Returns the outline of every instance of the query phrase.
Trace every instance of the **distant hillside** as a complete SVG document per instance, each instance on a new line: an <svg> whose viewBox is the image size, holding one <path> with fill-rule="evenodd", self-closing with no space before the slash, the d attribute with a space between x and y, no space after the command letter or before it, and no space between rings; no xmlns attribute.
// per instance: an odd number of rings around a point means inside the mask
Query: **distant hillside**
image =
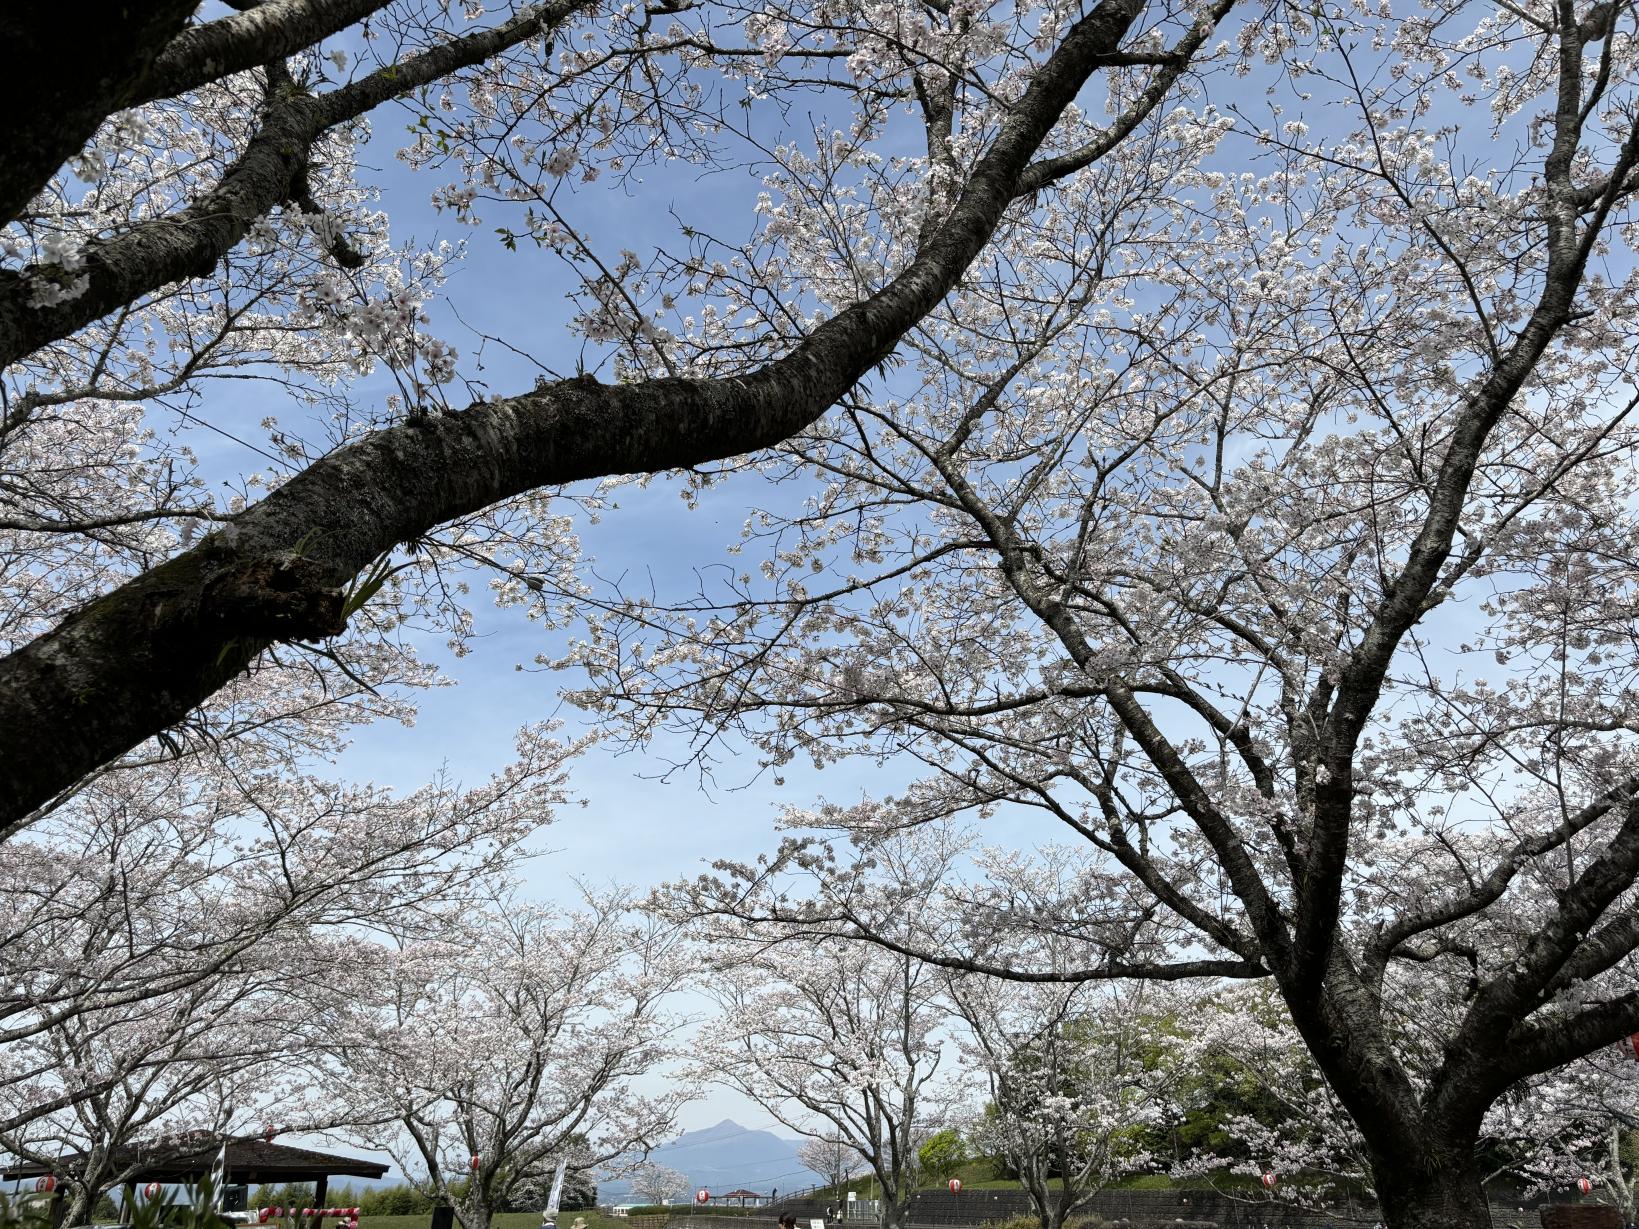
<svg viewBox="0 0 1639 1229"><path fill-rule="evenodd" d="M656 1149L650 1156L652 1162L678 1170L689 1177L689 1192L705 1187L715 1195L742 1188L766 1195L775 1189L791 1192L817 1184L824 1179L805 1168L797 1158L800 1141L784 1138L767 1131L746 1128L728 1118L708 1128L685 1133L676 1141ZM629 1183L613 1179L599 1183L599 1203L626 1202L629 1197Z"/></svg>

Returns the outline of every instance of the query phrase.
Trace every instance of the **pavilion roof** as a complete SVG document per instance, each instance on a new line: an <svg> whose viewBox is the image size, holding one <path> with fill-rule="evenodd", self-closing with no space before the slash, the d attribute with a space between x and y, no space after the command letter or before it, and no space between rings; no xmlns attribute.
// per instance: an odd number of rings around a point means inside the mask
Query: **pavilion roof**
<svg viewBox="0 0 1639 1229"><path fill-rule="evenodd" d="M316 1181L324 1177L341 1176L381 1179L389 1170L386 1164L255 1139L231 1141L227 1144L227 1179L231 1183ZM220 1149L219 1141L197 1147L187 1144L156 1142L114 1150L114 1170L129 1173L131 1181L185 1182L207 1175ZM63 1154L50 1165L21 1161L0 1174L6 1180L32 1178L52 1174L70 1174L83 1167L84 1153Z"/></svg>

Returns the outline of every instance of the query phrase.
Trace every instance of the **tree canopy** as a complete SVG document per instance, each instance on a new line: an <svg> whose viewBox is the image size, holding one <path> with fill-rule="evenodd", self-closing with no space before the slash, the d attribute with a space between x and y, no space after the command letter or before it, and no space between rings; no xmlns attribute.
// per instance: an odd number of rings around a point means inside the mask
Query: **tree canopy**
<svg viewBox="0 0 1639 1229"><path fill-rule="evenodd" d="M714 1038L784 1070L756 998L776 978L823 1003L866 983L904 1040L893 1061L861 1042L846 1054L895 1071L900 1101L920 1097L931 969L1018 982L1268 981L1366 1164L1394 1229L1484 1227L1481 1142L1500 1112L1639 1027L1639 780L1635 664L1639 121L1639 10L1610 2L1235 4L1230 0L983 5L963 0L514 4L269 0L219 13L164 2L91 22L35 5L0 16L12 124L0 150L0 828L9 896L1 1024L21 1063L135 1010L187 1024L219 977L253 975L272 941L319 967L362 926L406 947L438 937L563 801L581 741L545 724L520 731L515 762L476 790L436 779L407 794L328 779L351 729L413 714L415 695L443 681L411 645L427 627L470 647L473 579L555 627L577 625L578 701L618 740L681 731L700 765L733 755L776 775L797 758L916 765L908 790L793 808L793 825L837 829L844 845L793 837L772 857L678 887L663 905L754 958L723 981L732 1002ZM460 251L396 239L370 173L372 121L406 129L394 152L456 227L561 259L573 320L533 387L487 389L436 307ZM576 528L604 508L588 480L693 469L699 498L730 471L761 493L731 562L692 593L634 592L581 566ZM573 225L571 197L634 193L668 165L757 177L741 218L684 218L671 244L606 252ZM922 1141L871 1079L818 1099L894 1194ZM0 1130L122 1094L135 1072L116 1063L96 1079L14 1083ZM285 389L299 422L242 422L243 379ZM252 437L269 467L224 473L197 433ZM870 1087L892 1130L855 1129L853 1094ZM30 62L75 63L32 96ZM483 345L529 352L524 327ZM1035 816L1060 840L1019 836Z"/></svg>

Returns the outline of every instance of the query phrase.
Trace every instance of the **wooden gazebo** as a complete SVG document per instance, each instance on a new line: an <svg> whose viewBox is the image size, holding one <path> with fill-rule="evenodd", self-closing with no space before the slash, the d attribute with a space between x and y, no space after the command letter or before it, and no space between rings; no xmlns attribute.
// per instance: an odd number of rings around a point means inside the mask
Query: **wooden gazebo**
<svg viewBox="0 0 1639 1229"><path fill-rule="evenodd" d="M381 1179L389 1170L386 1164L253 1139L227 1142L225 1185L314 1183L313 1207L324 1207L330 1176ZM126 1209L133 1207L138 1184L195 1184L209 1173L221 1148L220 1142L205 1142L200 1145L161 1142L114 1149L110 1168L125 1175ZM85 1167L84 1154L72 1153L61 1156L49 1166L32 1162L17 1163L0 1174L5 1181L21 1181L53 1175L71 1176Z"/></svg>

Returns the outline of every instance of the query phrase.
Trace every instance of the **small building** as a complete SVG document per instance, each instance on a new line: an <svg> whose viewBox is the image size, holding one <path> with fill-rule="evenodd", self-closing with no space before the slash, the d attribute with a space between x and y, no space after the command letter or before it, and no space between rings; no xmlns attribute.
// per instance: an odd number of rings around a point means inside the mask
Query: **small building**
<svg viewBox="0 0 1639 1229"><path fill-rule="evenodd" d="M742 1189L728 1192L720 1196L714 1196L714 1199L719 1200L725 1204L736 1200L739 1206L761 1206L769 1202L769 1196L748 1190Z"/></svg>

